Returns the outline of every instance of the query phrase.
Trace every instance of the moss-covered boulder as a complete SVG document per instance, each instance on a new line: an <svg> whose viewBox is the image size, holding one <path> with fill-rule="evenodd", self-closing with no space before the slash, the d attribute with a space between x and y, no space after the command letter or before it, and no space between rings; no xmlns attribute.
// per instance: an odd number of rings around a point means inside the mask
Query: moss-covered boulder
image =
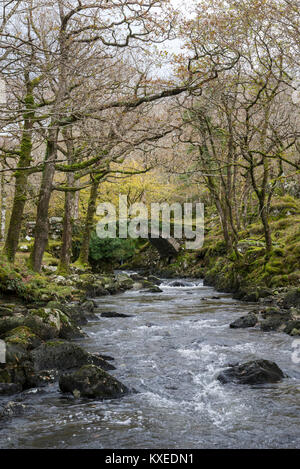
<svg viewBox="0 0 300 469"><path fill-rule="evenodd" d="M0 318L0 337L3 337L7 332L20 326L23 325L24 317L22 316L20 317L6 317Z"/></svg>
<svg viewBox="0 0 300 469"><path fill-rule="evenodd" d="M5 342L11 344L18 344L22 345L28 350L32 349L40 345L42 341L41 340L37 335L32 332L32 330L25 326L20 326L16 328L9 331L5 336Z"/></svg>
<svg viewBox="0 0 300 469"><path fill-rule="evenodd" d="M87 319L83 313L81 307L78 305L70 305L55 301L51 301L46 305L47 309L53 309L61 311L70 319L73 324L79 325L83 325L87 323Z"/></svg>
<svg viewBox="0 0 300 469"><path fill-rule="evenodd" d="M254 327L257 323L258 322L258 318L256 314L254 312L250 312L245 316L243 316L239 318L230 324L230 328L234 329L239 328L247 328Z"/></svg>
<svg viewBox="0 0 300 469"><path fill-rule="evenodd" d="M11 344L7 343L6 358L7 363L1 366L0 371L0 383L15 384L17 385L19 390L23 390L30 386L27 385L27 378L33 371L32 365L29 359L29 356L27 351L23 345Z"/></svg>
<svg viewBox="0 0 300 469"><path fill-rule="evenodd" d="M33 314L30 310L30 312L22 321L21 325L28 327L36 336L43 340L48 340L57 337L59 333L56 327L44 321L43 318L36 314ZM37 310L32 310L33 312Z"/></svg>
<svg viewBox="0 0 300 469"><path fill-rule="evenodd" d="M283 306L286 308L295 307L300 308L300 288L294 288L287 293L283 299Z"/></svg>
<svg viewBox="0 0 300 469"><path fill-rule="evenodd" d="M31 317L40 319L44 325L49 327L51 331L51 337L47 337L49 338L58 337L69 340L75 338L83 337L84 335L80 328L72 322L72 321L66 314L61 311L57 309L49 308L40 308L35 310L31 310L30 313Z"/></svg>
<svg viewBox="0 0 300 469"><path fill-rule="evenodd" d="M31 352L31 358L33 362L35 370L49 370L53 369L60 370L76 369L84 365L91 364L97 365L106 370L114 369L114 366L108 363L99 356L89 353L77 344L61 340L53 340L45 343Z"/></svg>
<svg viewBox="0 0 300 469"><path fill-rule="evenodd" d="M270 307L265 309L262 313L262 319L260 326L262 330L266 332L273 331L283 331L286 327L289 322L293 319L292 313L289 311L274 307Z"/></svg>
<svg viewBox="0 0 300 469"><path fill-rule="evenodd" d="M87 296L92 298L109 295L113 290L113 284L108 285L106 289L104 286L101 280L97 280L92 283L85 286L84 288Z"/></svg>
<svg viewBox="0 0 300 469"><path fill-rule="evenodd" d="M82 397L104 399L108 399L117 398L125 395L129 391L126 387L116 379L97 366L91 365L87 365L82 367L74 373L62 375L59 380L59 384L60 388L63 393L72 393L76 397Z"/></svg>
<svg viewBox="0 0 300 469"><path fill-rule="evenodd" d="M132 288L133 284L134 284L134 280L129 276L125 274L118 274L116 277L116 279L117 287L121 289L128 289Z"/></svg>
<svg viewBox="0 0 300 469"><path fill-rule="evenodd" d="M27 310L25 306L21 305L13 304L0 304L0 320L3 316L4 317L14 316L20 314L25 314Z"/></svg>
<svg viewBox="0 0 300 469"><path fill-rule="evenodd" d="M6 364L14 364L12 365L20 364L29 360L29 357L28 350L24 344L20 343L12 343L8 341L6 341Z"/></svg>
<svg viewBox="0 0 300 469"><path fill-rule="evenodd" d="M87 300L85 301L79 305L79 310L82 316L86 319L94 319L96 318L95 311L96 307L94 301L92 300Z"/></svg>
<svg viewBox="0 0 300 469"><path fill-rule="evenodd" d="M1 383L0 381L0 395L5 395L7 396L15 394L22 391L22 387L20 384L10 383Z"/></svg>
<svg viewBox="0 0 300 469"><path fill-rule="evenodd" d="M300 319L296 319L298 320L292 320L287 322L285 329L284 327L284 332L292 336L296 336L300 335Z"/></svg>

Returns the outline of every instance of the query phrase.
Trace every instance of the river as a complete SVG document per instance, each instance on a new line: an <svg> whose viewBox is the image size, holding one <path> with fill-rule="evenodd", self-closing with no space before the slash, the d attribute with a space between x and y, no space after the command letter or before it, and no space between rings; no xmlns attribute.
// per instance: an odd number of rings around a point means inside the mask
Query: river
<svg viewBox="0 0 300 469"><path fill-rule="evenodd" d="M107 448L125 449L154 448L182 449L205 448L297 448L300 442L300 364L292 363L293 338L283 333L264 333L257 329L230 329L228 323L252 310L255 306L234 300L229 295L217 293L213 288L204 286L201 280L190 280L186 287L170 287L171 280L166 280L161 287L164 292L155 294L130 290L122 294L95 299L100 311L112 311L130 314L130 318L102 318L85 326L88 338L80 341L88 351L114 356L116 371L110 372L126 385L139 391L119 399L102 401L77 400L61 395L56 383L42 389L31 389L22 394L22 400L29 408L24 415L1 424L0 431L0 448ZM278 384L264 386L224 385L216 380L217 373L229 363L242 362L257 358L263 358L275 361L289 377Z"/></svg>

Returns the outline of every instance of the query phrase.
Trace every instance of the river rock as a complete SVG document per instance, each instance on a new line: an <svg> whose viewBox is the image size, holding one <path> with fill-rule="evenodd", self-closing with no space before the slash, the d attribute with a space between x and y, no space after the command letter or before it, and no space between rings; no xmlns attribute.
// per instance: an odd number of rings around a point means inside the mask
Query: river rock
<svg viewBox="0 0 300 469"><path fill-rule="evenodd" d="M230 324L230 328L236 329L237 328L248 328L253 327L257 324L258 320L258 319L255 313L251 312L245 316L243 316L239 318Z"/></svg>
<svg viewBox="0 0 300 469"><path fill-rule="evenodd" d="M14 329L13 329L6 333L4 337L6 344L11 344L22 345L27 349L25 350L30 350L38 346L42 343L42 340L37 336L26 326L20 326Z"/></svg>
<svg viewBox="0 0 300 469"><path fill-rule="evenodd" d="M159 288L160 287L153 285L155 286L153 286L150 288L146 290L145 291L149 293L159 293L163 292L163 290Z"/></svg>
<svg viewBox="0 0 300 469"><path fill-rule="evenodd" d="M134 280L129 276L125 274L117 274L116 279L117 285L118 285L120 289L128 289L132 287L134 283Z"/></svg>
<svg viewBox="0 0 300 469"><path fill-rule="evenodd" d="M224 370L217 376L217 379L224 384L227 383L247 384L251 385L271 383L275 383L281 381L284 377L282 370L278 367L276 363L266 360L261 359L247 362L243 364L232 365L231 367Z"/></svg>
<svg viewBox="0 0 300 469"><path fill-rule="evenodd" d="M27 407L23 404L19 402L10 401L4 405L0 405L0 418L9 417L14 417L19 416L23 414L26 408Z"/></svg>
<svg viewBox="0 0 300 469"><path fill-rule="evenodd" d="M175 280L169 283L170 288L171 287L183 287L190 286L190 283L182 280Z"/></svg>
<svg viewBox="0 0 300 469"><path fill-rule="evenodd" d="M53 338L58 337L69 340L75 338L83 337L84 335L80 328L72 322L72 320L62 311L58 309L52 308L41 308L29 311L32 318L36 318L40 319L41 323L46 327L48 326L48 331L52 333L50 337L41 336L39 333L36 334L45 340ZM27 323L29 318L26 318Z"/></svg>
<svg viewBox="0 0 300 469"><path fill-rule="evenodd" d="M148 280L155 284L156 285L158 285L159 286L162 282L159 278L153 275L149 275L148 278Z"/></svg>
<svg viewBox="0 0 300 469"><path fill-rule="evenodd" d="M11 330L16 328L22 325L24 318L23 316L19 317L7 317L7 316L0 319L0 336L2 336Z"/></svg>
<svg viewBox="0 0 300 469"><path fill-rule="evenodd" d="M22 391L22 387L20 384L12 383L0 383L0 395L12 395Z"/></svg>
<svg viewBox="0 0 300 469"><path fill-rule="evenodd" d="M134 282L132 286L132 290L141 290L143 287L143 283L139 282Z"/></svg>
<svg viewBox="0 0 300 469"><path fill-rule="evenodd" d="M86 317L90 319L94 319L96 317L94 313L95 313L95 305L94 301L90 300L87 300L80 304L80 309L85 316Z"/></svg>
<svg viewBox="0 0 300 469"><path fill-rule="evenodd" d="M283 307L286 308L295 307L299 307L300 309L300 288L296 288L291 290L284 296L283 301Z"/></svg>
<svg viewBox="0 0 300 469"><path fill-rule="evenodd" d="M2 389L9 391L9 387L16 392L32 387L33 379L35 383L39 381L38 376L33 368L33 365L30 358L30 354L24 345L7 343L6 354L6 364L1 366L0 371L0 383L10 385L5 387Z"/></svg>
<svg viewBox="0 0 300 469"><path fill-rule="evenodd" d="M129 390L123 384L100 368L93 365L86 365L73 373L62 375L59 380L59 387L63 393L72 393L76 397L81 397L107 399L117 398L126 394Z"/></svg>
<svg viewBox="0 0 300 469"><path fill-rule="evenodd" d="M52 370L50 369L63 370L79 368L84 365L91 364L97 365L106 370L110 370L115 369L114 366L108 363L99 356L88 353L83 348L76 344L60 340L53 340L45 343L31 352L31 358L33 362L35 370Z"/></svg>
<svg viewBox="0 0 300 469"><path fill-rule="evenodd" d="M114 312L102 312L101 315L101 317L110 318L124 318L133 317L131 316L126 314Z"/></svg>
<svg viewBox="0 0 300 469"><path fill-rule="evenodd" d="M263 321L261 321L261 330L266 332L284 330L285 326L292 320L292 315L290 311L280 310L279 308L271 307L265 309L262 314Z"/></svg>
<svg viewBox="0 0 300 469"><path fill-rule="evenodd" d="M84 325L88 322L86 317L82 310L80 305L71 305L60 303L56 301L51 301L45 306L49 309L53 309L62 311L62 312L68 316L71 321L77 325Z"/></svg>
<svg viewBox="0 0 300 469"><path fill-rule="evenodd" d="M284 332L292 336L299 336L300 334L300 319L296 320L294 320L288 321L285 328L284 327Z"/></svg>
<svg viewBox="0 0 300 469"><path fill-rule="evenodd" d="M35 335L39 337L43 340L48 340L59 336L59 330L52 324L51 324L44 322L42 318L37 315L33 314L30 314L24 318L21 324L29 328Z"/></svg>
<svg viewBox="0 0 300 469"><path fill-rule="evenodd" d="M95 282L87 286L86 287L86 293L88 297L92 297L94 298L96 297L109 295L112 290L113 290L113 286L109 286L106 288L103 286L101 281L95 281Z"/></svg>
<svg viewBox="0 0 300 469"><path fill-rule="evenodd" d="M133 280L138 282L141 281L148 280L145 277L139 274L135 273L131 274L130 273L130 278Z"/></svg>

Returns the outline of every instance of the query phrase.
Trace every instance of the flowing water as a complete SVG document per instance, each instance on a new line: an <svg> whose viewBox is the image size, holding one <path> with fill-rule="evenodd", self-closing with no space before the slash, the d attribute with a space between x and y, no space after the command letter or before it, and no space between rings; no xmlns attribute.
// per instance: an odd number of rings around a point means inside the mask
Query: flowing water
<svg viewBox="0 0 300 469"><path fill-rule="evenodd" d="M228 326L231 321L253 309L254 305L242 303L232 299L229 295L217 293L213 288L203 286L202 282L190 280L185 287L172 287L169 280L163 283L161 294L131 291L114 296L97 298L97 303L101 311L114 311L129 314L130 318L104 318L89 323L85 328L89 336L81 342L88 350L114 356L116 371L110 372L126 385L139 391L119 399L102 401L77 400L61 395L56 384L40 390L29 390L23 396L24 403L29 406L25 416L1 423L0 430L0 448L108 448L124 449L153 448L183 449L202 448L297 448L300 442L300 365L292 362L293 338L283 333L264 333L257 329L232 330ZM229 363L246 361L257 358L274 360L289 376L280 383L267 386L223 385L216 380L217 373Z"/></svg>

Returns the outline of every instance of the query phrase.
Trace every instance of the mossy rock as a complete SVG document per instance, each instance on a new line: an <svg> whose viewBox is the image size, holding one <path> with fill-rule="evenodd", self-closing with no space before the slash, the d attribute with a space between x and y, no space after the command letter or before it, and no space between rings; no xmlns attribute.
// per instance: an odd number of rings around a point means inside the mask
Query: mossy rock
<svg viewBox="0 0 300 469"><path fill-rule="evenodd" d="M282 273L282 267L281 263L280 266L275 266L271 263L267 263L269 264L266 264L265 269L266 273L268 273L270 275L277 275L281 273Z"/></svg>
<svg viewBox="0 0 300 469"><path fill-rule="evenodd" d="M104 399L109 399L121 397L128 393L128 388L118 381L118 380L107 373L102 369L96 366L91 365L87 365L82 367L77 371L71 374L62 375L59 380L59 385L62 392L67 393L72 393L76 397L82 397Z"/></svg>
<svg viewBox="0 0 300 469"><path fill-rule="evenodd" d="M288 275L286 274L282 275L277 275L271 278L269 284L273 287L278 287L290 284Z"/></svg>
<svg viewBox="0 0 300 469"><path fill-rule="evenodd" d="M290 335L299 335L295 332L300 330L300 320L293 320L288 322L284 330L284 332Z"/></svg>
<svg viewBox="0 0 300 469"><path fill-rule="evenodd" d="M300 270L296 270L298 271L293 272L287 276L288 282L291 285L296 285L300 283Z"/></svg>
<svg viewBox="0 0 300 469"><path fill-rule="evenodd" d="M4 336L7 332L16 328L22 325L24 320L24 317L5 317L0 319L0 337Z"/></svg>
<svg viewBox="0 0 300 469"><path fill-rule="evenodd" d="M300 307L300 288L296 288L294 289L293 289L286 294L283 299L283 305L285 308L296 307Z"/></svg>
<svg viewBox="0 0 300 469"><path fill-rule="evenodd" d="M83 348L76 344L62 340L53 340L45 343L31 352L31 358L33 361L35 370L55 369L60 370L75 369L87 364L94 364L104 369L114 369L114 367L108 363L99 356L91 354L84 350Z"/></svg>
<svg viewBox="0 0 300 469"><path fill-rule="evenodd" d="M5 336L5 341L6 343L23 345L27 350L29 350L38 346L41 344L41 339L34 334L31 329L25 326L20 326L8 332Z"/></svg>
<svg viewBox="0 0 300 469"><path fill-rule="evenodd" d="M33 333L43 340L47 340L58 337L59 333L59 332L56 327L51 326L51 325L46 323L39 315L31 314L30 315L31 311L23 320L23 325L26 326L33 331Z"/></svg>
<svg viewBox="0 0 300 469"><path fill-rule="evenodd" d="M66 314L61 311L57 309L49 308L42 308L35 310L31 310L31 316L40 318L44 324L50 327L53 331L52 337L59 337L65 339L69 339L83 337L84 335L80 328L72 322L72 321Z"/></svg>
<svg viewBox="0 0 300 469"><path fill-rule="evenodd" d="M299 213L300 211L299 201L293 197L288 195L285 195L284 197L278 198L273 199L270 209L270 213L278 215L278 214L282 215L286 215L287 213L294 214Z"/></svg>
<svg viewBox="0 0 300 469"><path fill-rule="evenodd" d="M2 317L9 316L13 316L14 313L13 308L5 306L0 305L0 318Z"/></svg>

